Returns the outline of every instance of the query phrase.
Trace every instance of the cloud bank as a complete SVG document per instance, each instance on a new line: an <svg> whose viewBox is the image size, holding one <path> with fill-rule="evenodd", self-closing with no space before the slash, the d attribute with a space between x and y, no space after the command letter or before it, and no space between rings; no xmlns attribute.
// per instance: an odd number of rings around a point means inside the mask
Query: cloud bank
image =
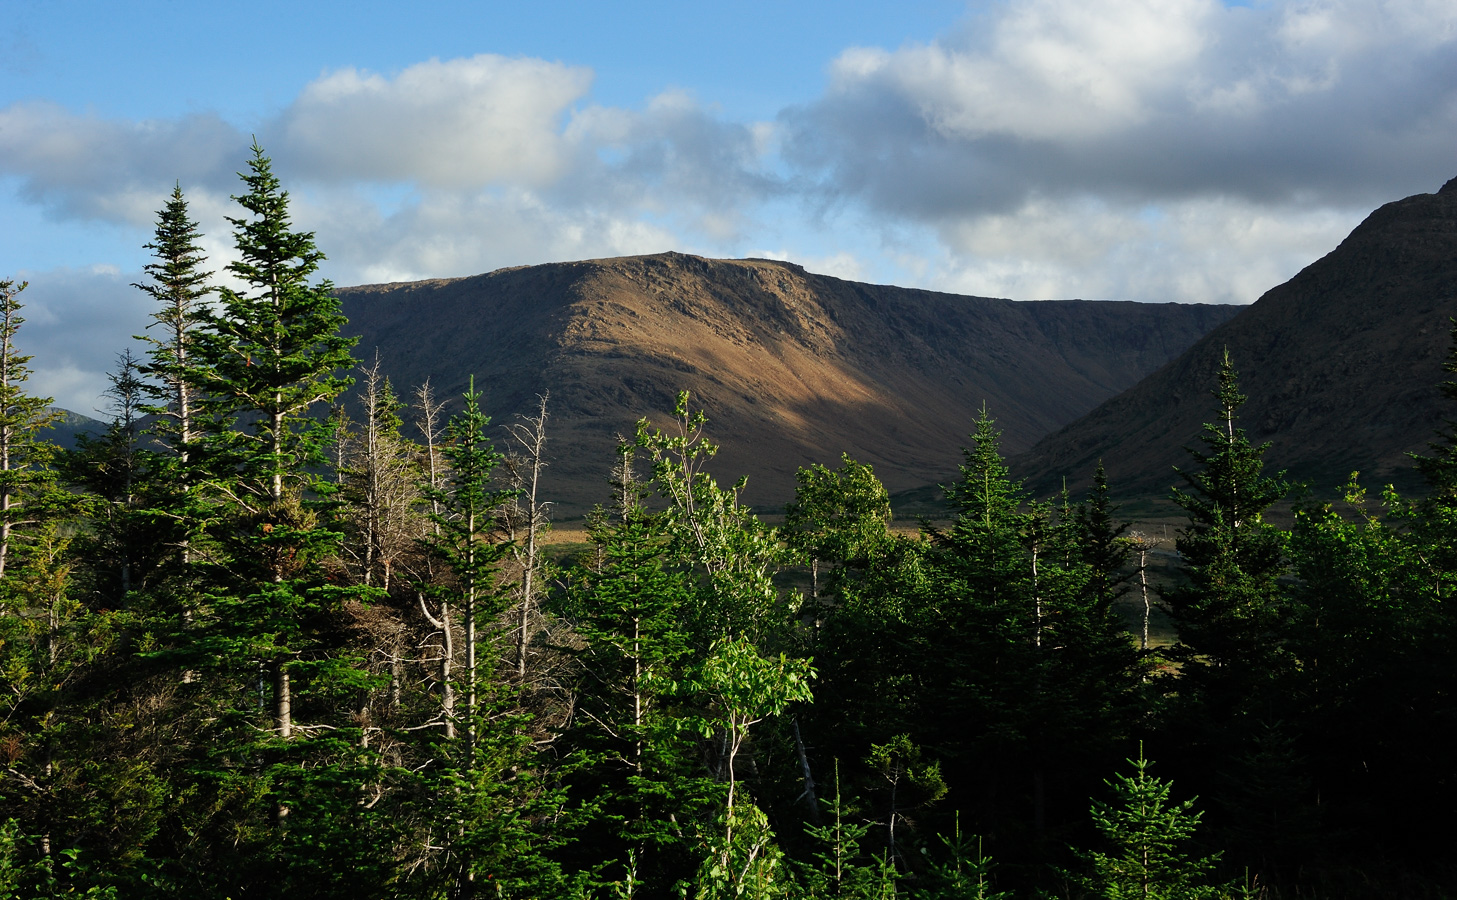
<svg viewBox="0 0 1457 900"><path fill-rule="evenodd" d="M1216 0L1021 0L973 4L958 27L930 43L849 48L827 64L824 90L764 122L732 121L705 99L670 89L630 109L592 103L592 84L606 75L566 63L488 55L422 62L389 74L350 68L324 73L266 120L234 123L207 114L143 121L112 119L35 100L0 109L0 174L19 186L17 199L62 222L101 223L137 231L140 246L174 181L186 189L219 269L229 254L226 216L253 135L267 148L294 197L296 222L317 232L335 281L353 283L472 274L505 265L676 249L715 255L788 256L861 277L985 295L1248 302L1330 249L1376 204L1437 187L1457 172L1457 6L1435 0L1317 0L1227 7ZM58 310L83 310L80 269L29 275ZM91 312L85 330L115 324ZM99 358L88 351L74 365L83 372ZM114 298L133 317L141 306Z"/></svg>

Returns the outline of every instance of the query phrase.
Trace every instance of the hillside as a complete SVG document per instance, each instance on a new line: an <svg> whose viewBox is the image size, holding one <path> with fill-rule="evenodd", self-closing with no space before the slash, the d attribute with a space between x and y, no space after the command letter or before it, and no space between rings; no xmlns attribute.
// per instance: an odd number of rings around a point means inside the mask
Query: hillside
<svg viewBox="0 0 1457 900"><path fill-rule="evenodd" d="M1083 484L1101 457L1119 494L1162 495L1179 480L1172 468L1189 463L1184 447L1193 445L1214 407L1209 395L1222 354L1228 348L1248 398L1240 422L1254 441L1271 443L1266 461L1328 495L1358 469L1366 483L1414 484L1407 453L1423 451L1441 420L1455 412L1443 407L1437 385L1444 377L1440 367L1449 349L1449 318L1457 313L1457 178L1434 194L1417 195L1379 207L1331 252L1198 341L1188 351L1135 386L1048 437L1013 462L1017 473L1044 494L1063 482Z"/></svg>
<svg viewBox="0 0 1457 900"><path fill-rule="evenodd" d="M378 354L402 395L428 377L440 396L457 397L473 373L497 425L534 408L537 393L551 392L549 493L572 513L602 499L616 434L630 435L638 417L670 412L677 390L689 389L710 417L710 436L724 446L715 469L724 477L750 476L746 500L778 506L791 497L795 469L814 462L835 463L842 450L872 464L892 491L942 480L954 469L971 423L984 402L1000 423L1008 450L1017 452L1158 368L1237 311L1231 307L1082 301L1016 302L855 283L809 273L794 264L764 260L723 261L671 254L520 267L467 278L345 288L339 292L362 358Z"/></svg>

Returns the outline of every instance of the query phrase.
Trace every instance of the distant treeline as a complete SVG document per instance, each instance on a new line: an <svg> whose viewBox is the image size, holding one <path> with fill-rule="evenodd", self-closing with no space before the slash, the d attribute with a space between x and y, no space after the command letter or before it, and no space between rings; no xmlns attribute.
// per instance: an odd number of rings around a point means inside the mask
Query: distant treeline
<svg viewBox="0 0 1457 900"><path fill-rule="evenodd" d="M911 535L890 530L890 500L868 465L804 468L781 526L769 526L708 474L708 424L683 393L666 431L643 422L603 470L602 499L581 546L549 548L550 402L501 430L481 413L474 386L450 417L427 383L399 397L381 360L357 364L312 234L296 231L267 156L255 145L238 202L229 288L214 283L180 188L160 213L142 290L157 301L144 359L122 354L110 384L115 422L65 452L42 440L51 400L26 394L27 359L14 351L24 284L0 280L0 898L58 897L969 898L1441 897L1457 889L1451 852L1457 833L1457 439L1449 422L1418 466L1430 489L1414 499L1347 486L1344 503L1299 506L1288 530L1262 516L1292 493L1237 424L1242 395L1227 358L1174 500L1185 511L1175 583L1154 591L1145 578L1152 542L1121 521L1100 468L1088 497L1030 502L1001 458L993 420L976 421L958 478L946 491L955 521ZM1177 628L1177 643L1152 646L1147 616L1161 606Z"/></svg>

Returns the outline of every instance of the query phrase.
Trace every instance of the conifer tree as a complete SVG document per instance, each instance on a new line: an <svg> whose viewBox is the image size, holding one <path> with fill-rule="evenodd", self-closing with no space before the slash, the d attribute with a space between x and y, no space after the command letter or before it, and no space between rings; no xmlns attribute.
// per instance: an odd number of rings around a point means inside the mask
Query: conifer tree
<svg viewBox="0 0 1457 900"><path fill-rule="evenodd" d="M427 548L453 576L453 582L428 586L426 592L437 599L438 614L431 614L435 627L442 629L460 628L463 633L463 676L459 679L466 707L463 713L446 710L447 732L455 733L454 720L466 722L467 747L460 758L467 761L473 756L480 715L479 702L482 686L493 677L499 651L494 640L498 616L504 608L504 599L497 583L496 568L508 549L502 542L490 540L498 510L511 494L491 488L491 475L502 459L485 433L490 421L481 410L472 377L462 411L451 418L446 427L448 442L440 451L447 467L442 489L426 488L426 499L438 509L429 516L437 531L423 540Z"/></svg>
<svg viewBox="0 0 1457 900"><path fill-rule="evenodd" d="M308 417L312 407L338 398L352 381L339 373L354 366L348 351L357 340L338 333L345 321L329 281L310 283L325 255L316 248L313 233L292 230L288 195L272 171L272 163L255 142L247 173L240 175L249 191L233 198L249 215L231 218L239 259L226 268L246 289L219 288L219 309L205 311L207 329L202 347L212 390L211 411L239 427L226 433L239 476L240 503L251 508L283 504L287 494L316 485L305 467L318 461L326 431Z"/></svg>
<svg viewBox="0 0 1457 900"><path fill-rule="evenodd" d="M1289 613L1277 580L1285 570L1283 532L1263 520L1265 510L1291 491L1282 476L1264 476L1262 456L1269 445L1253 446L1235 420L1245 397L1239 391L1236 373L1226 352L1213 393L1217 403L1217 420L1204 427L1204 450L1189 450L1199 468L1179 472L1187 487L1174 490L1173 500L1188 513L1189 523L1181 532L1176 545L1184 561L1186 582L1166 594L1184 648L1186 685L1227 709L1254 688L1250 681L1277 677L1281 668L1283 633Z"/></svg>
<svg viewBox="0 0 1457 900"><path fill-rule="evenodd" d="M319 562L337 545L338 533L328 529L310 505L313 493L326 487L308 467L321 464L329 426L310 417L313 406L334 400L350 383L340 372L354 363L347 352L356 340L338 334L344 320L329 282L310 283L323 258L311 233L292 230L288 198L261 147L254 143L248 173L241 175L248 192L234 197L248 215L230 219L239 258L227 268L245 289L220 288L218 308L205 310L197 350L206 374L209 452L214 462L211 489L231 510L217 531L229 556L220 607L221 625L261 657L273 683L272 711L276 736L287 740L293 733L291 669L311 639L303 633L312 614L331 603Z"/></svg>
<svg viewBox="0 0 1457 900"><path fill-rule="evenodd" d="M1194 799L1177 802L1171 800L1172 784L1149 774L1152 763L1140 754L1139 759L1127 761L1134 767L1133 775L1121 775L1109 784L1115 793L1113 803L1094 801L1091 818L1109 850L1082 853L1092 872L1083 883L1095 896L1115 900L1218 900L1232 895L1233 890L1208 882L1218 856L1192 856L1187 848L1203 814L1194 809Z"/></svg>
<svg viewBox="0 0 1457 900"><path fill-rule="evenodd" d="M1103 464L1100 459L1093 477L1093 486L1086 502L1078 507L1076 517L1081 534L1080 543L1083 562L1088 565L1091 580L1089 587L1100 607L1106 610L1127 590L1126 585L1134 573L1122 571L1133 549L1123 535L1131 525L1115 521L1117 506L1111 501L1111 493Z"/></svg>
<svg viewBox="0 0 1457 900"><path fill-rule="evenodd" d="M204 376L199 370L195 350L199 330L207 320L201 303L213 290L206 284L211 273L202 270L205 263L197 223L191 220L188 206L179 184L158 216L154 240L145 247L154 252L155 260L144 267L151 281L133 285L156 300L160 307L152 315L154 325L161 326L162 336L147 335L138 337L149 344L148 362L138 367L139 373L161 382L144 387L158 403L144 411L159 418L151 431L177 458L182 479L192 481L191 464L197 439L199 392Z"/></svg>
<svg viewBox="0 0 1457 900"><path fill-rule="evenodd" d="M0 580L6 577L8 567L13 568L18 544L23 542L23 530L44 515L40 494L54 484L54 476L49 467L52 453L50 446L38 433L60 415L51 409L52 398L31 396L23 390L30 373L27 364L32 357L19 353L14 340L24 319L20 314L22 305L17 298L29 283L0 279Z"/></svg>

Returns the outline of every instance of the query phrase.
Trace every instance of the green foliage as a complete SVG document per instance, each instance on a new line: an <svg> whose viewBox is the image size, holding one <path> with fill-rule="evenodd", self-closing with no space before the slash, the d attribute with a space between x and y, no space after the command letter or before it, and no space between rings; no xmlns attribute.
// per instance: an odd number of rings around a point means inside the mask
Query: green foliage
<svg viewBox="0 0 1457 900"><path fill-rule="evenodd" d="M896 870L888 855L868 856L862 846L870 829L870 823L846 821L850 811L841 797L838 759L835 763L835 789L833 797L820 799L826 824L806 826L806 832L812 840L812 862L799 864L798 869L807 895L816 898L833 898L847 900L877 900L895 895Z"/></svg>
<svg viewBox="0 0 1457 900"><path fill-rule="evenodd" d="M1238 392L1237 376L1226 353L1214 395L1218 405L1218 421L1205 425L1203 440L1207 451L1189 450L1199 469L1179 472L1189 490L1175 489L1173 499L1189 515L1189 521L1176 543L1183 560L1188 583L1166 595L1186 652L1186 673L1204 682L1208 690L1241 692L1252 689L1233 684L1217 689L1214 683L1273 676L1281 669L1282 632L1288 616L1277 580L1285 573L1283 532L1262 520L1265 509L1288 494L1291 487L1280 477L1264 477L1262 456L1269 445L1254 446L1235 424L1244 396ZM1220 697L1216 702L1238 702L1236 697Z"/></svg>
<svg viewBox="0 0 1457 900"><path fill-rule="evenodd" d="M1130 525L1116 521L1117 505L1113 503L1103 464L1100 460L1093 476L1093 485L1087 501L1076 508L1076 522L1081 533L1079 543L1082 560L1088 567L1089 588L1101 609L1106 612L1127 589L1127 584L1134 574L1126 565L1132 551L1124 535Z"/></svg>
<svg viewBox="0 0 1457 900"><path fill-rule="evenodd" d="M157 380L141 386L155 402L143 411L158 418L150 432L183 461L194 451L197 390L206 377L194 355L197 333L209 321L201 304L213 290L206 282L212 273L202 271L206 259L199 243L201 237L179 184L158 216L154 240L145 247L153 252L155 260L144 267L150 281L133 285L156 301L160 308L152 313L153 326L161 326L163 336L147 335L137 337L149 345L148 361L137 369L143 375Z"/></svg>
<svg viewBox="0 0 1457 900"><path fill-rule="evenodd" d="M879 787L887 793L885 820L887 859L893 863L901 858L901 849L897 842L897 825L911 825L910 813L941 800L947 792L947 786L942 777L939 762L923 762L921 749L912 742L909 734L899 734L884 744L872 745L867 761L870 768L881 778Z"/></svg>
<svg viewBox="0 0 1457 900"><path fill-rule="evenodd" d="M912 894L918 900L1010 900L1012 894L993 891L991 885L992 860L983 854L981 838L977 836L975 849L971 845L971 840L961 833L959 814L956 818L952 836L938 835L939 839L944 848L945 859L935 859L924 847L922 851L927 857L926 868L923 878L923 886L918 886Z"/></svg>
<svg viewBox="0 0 1457 900"><path fill-rule="evenodd" d="M338 333L345 322L330 282L309 283L324 257L315 245L313 233L292 231L287 196L273 172L270 160L255 142L248 172L241 175L248 192L232 197L249 215L231 218L238 258L226 269L246 290L219 288L217 309L206 309L198 350L207 380L207 410L226 427L237 421L241 427L214 428L210 439L237 469L239 493L233 501L255 508L260 501L280 503L292 485L313 487L316 480L306 467L323 463L322 450L327 441L327 426L309 417L311 407L334 400L352 382L336 372L354 366L348 350L357 340Z"/></svg>
<svg viewBox="0 0 1457 900"><path fill-rule="evenodd" d="M719 449L703 435L707 420L702 410L689 411L689 393L679 393L669 433L653 428L646 418L638 422L635 443L651 460L654 489L668 503L661 520L674 559L702 577L699 602L690 612L697 650L702 653L717 635L744 636L757 641L787 616L771 578L783 558L783 550L774 529L765 525L737 500L745 479L727 489L720 487L705 467Z"/></svg>
<svg viewBox="0 0 1457 900"><path fill-rule="evenodd" d="M1139 759L1127 761L1134 767L1133 775L1121 775L1109 784L1114 794L1113 803L1093 802L1092 819L1108 850L1082 853L1092 873L1082 882L1094 896L1111 900L1198 900L1230 896L1228 888L1207 883L1218 856L1192 856L1187 848L1203 814L1194 810L1194 799L1172 802L1172 784L1148 774L1152 763L1140 754Z"/></svg>
<svg viewBox="0 0 1457 900"><path fill-rule="evenodd" d="M819 597L819 567L822 562L829 566L829 594L837 594L837 582L844 577L847 568L863 569L871 559L883 552L890 541L888 525L892 515L888 494L870 466L856 462L845 453L840 470L833 471L820 464L798 470L795 499L787 505L783 535L787 544L811 563L814 577L814 596Z"/></svg>

